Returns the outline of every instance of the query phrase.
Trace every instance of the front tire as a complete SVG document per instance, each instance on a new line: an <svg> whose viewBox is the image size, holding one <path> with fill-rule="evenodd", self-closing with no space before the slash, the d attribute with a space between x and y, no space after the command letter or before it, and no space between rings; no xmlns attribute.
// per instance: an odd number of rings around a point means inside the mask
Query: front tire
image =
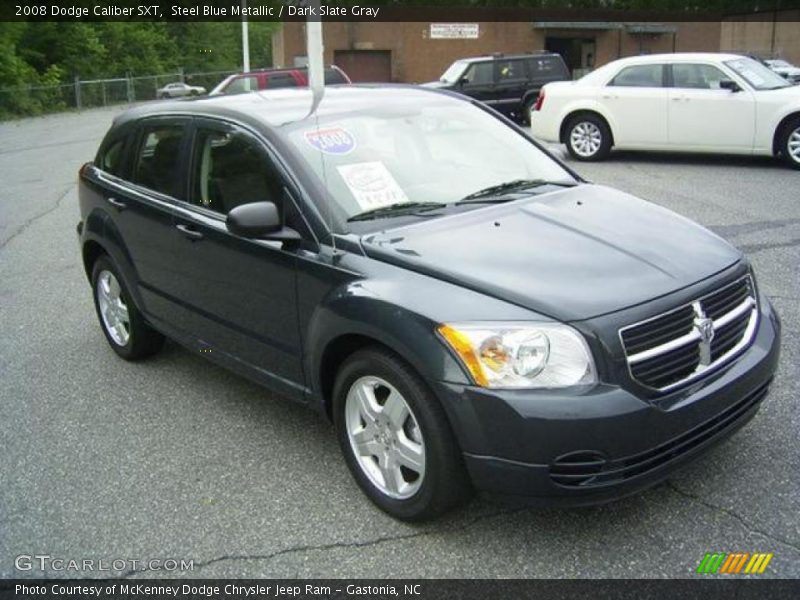
<svg viewBox="0 0 800 600"><path fill-rule="evenodd" d="M471 491L458 447L441 405L413 370L393 354L378 348L371 348L355 352L344 364L338 374L334 390L334 419L339 443L350 471L365 494L381 509L396 518L409 521L419 521L436 517L469 498Z"/></svg>
<svg viewBox="0 0 800 600"><path fill-rule="evenodd" d="M133 302L126 285L117 268L107 256L102 256L95 262L92 273L92 283L94 303L103 333L112 349L125 360L139 360L157 352L163 347L164 337L149 326Z"/></svg>
<svg viewBox="0 0 800 600"><path fill-rule="evenodd" d="M605 159L609 154L612 144L610 131L607 124L601 117L589 114L575 116L567 125L566 140L567 150L574 159L581 161L596 161Z"/></svg>
<svg viewBox="0 0 800 600"><path fill-rule="evenodd" d="M800 118L796 118L788 123L783 129L780 144L780 149L783 160L791 167L795 169L800 169Z"/></svg>

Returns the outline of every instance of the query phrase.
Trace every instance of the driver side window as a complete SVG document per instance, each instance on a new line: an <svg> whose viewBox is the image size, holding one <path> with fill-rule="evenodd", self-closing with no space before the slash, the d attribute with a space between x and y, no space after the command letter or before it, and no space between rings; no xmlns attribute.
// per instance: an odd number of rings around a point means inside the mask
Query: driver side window
<svg viewBox="0 0 800 600"><path fill-rule="evenodd" d="M673 82L673 86L677 88L702 89L721 89L720 82L729 78L724 73L714 66L699 64L672 64Z"/></svg>
<svg viewBox="0 0 800 600"><path fill-rule="evenodd" d="M219 213L226 214L233 208L242 204L266 201L273 202L281 213L281 181L261 147L249 136L233 130L220 130L202 127L197 129L193 167L191 202Z"/></svg>

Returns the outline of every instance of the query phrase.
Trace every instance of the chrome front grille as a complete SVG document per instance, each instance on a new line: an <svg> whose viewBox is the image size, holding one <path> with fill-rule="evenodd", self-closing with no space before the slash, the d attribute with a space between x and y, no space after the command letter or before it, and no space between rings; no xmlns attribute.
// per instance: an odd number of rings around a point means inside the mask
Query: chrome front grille
<svg viewBox="0 0 800 600"><path fill-rule="evenodd" d="M632 378L646 387L661 391L667 391L701 377L704 373L725 363L751 342L756 327L758 311L753 282L750 276L746 276L688 304L620 330L620 336Z"/></svg>

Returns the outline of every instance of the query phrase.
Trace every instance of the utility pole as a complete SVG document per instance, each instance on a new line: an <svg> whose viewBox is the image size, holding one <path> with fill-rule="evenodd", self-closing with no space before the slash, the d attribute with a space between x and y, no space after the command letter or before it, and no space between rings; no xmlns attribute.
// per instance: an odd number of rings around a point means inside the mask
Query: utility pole
<svg viewBox="0 0 800 600"><path fill-rule="evenodd" d="M243 72L248 73L250 70L249 43L248 28L248 24L246 12L247 8L247 0L242 0L242 42L243 64Z"/></svg>
<svg viewBox="0 0 800 600"><path fill-rule="evenodd" d="M309 5L317 16L308 15L306 26L306 51L308 63L308 70L309 86L312 92L312 103L309 115L313 114L324 96L325 89L324 72L324 49L322 23L320 14L320 0L311 0Z"/></svg>

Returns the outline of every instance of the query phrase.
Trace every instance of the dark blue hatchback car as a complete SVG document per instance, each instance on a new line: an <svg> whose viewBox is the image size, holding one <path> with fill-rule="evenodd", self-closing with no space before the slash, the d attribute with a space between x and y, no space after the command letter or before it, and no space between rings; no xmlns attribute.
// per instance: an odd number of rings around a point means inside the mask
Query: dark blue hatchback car
<svg viewBox="0 0 800 600"><path fill-rule="evenodd" d="M159 350L165 336L289 398L316 408L333 420L345 459L361 489L382 509L401 519L428 519L467 499L474 488L529 498L545 504L583 504L609 500L650 486L750 420L765 397L778 360L780 322L741 253L707 230L666 210L616 190L587 183L490 108L452 93L403 86L363 87L330 88L314 116L306 117L311 101L308 90L288 90L156 104L133 109L115 120L94 161L81 168L79 239L100 322L111 348L124 359L141 359Z"/></svg>

